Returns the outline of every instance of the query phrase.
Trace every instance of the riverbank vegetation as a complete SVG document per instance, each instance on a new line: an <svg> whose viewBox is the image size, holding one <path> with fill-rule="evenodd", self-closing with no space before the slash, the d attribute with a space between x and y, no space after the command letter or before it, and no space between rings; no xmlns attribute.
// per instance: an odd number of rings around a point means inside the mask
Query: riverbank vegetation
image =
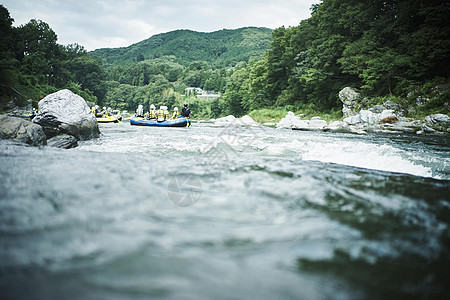
<svg viewBox="0 0 450 300"><path fill-rule="evenodd" d="M266 107L276 107L293 106L294 110L299 110L309 107L319 111L330 111L342 106L338 98L338 93L345 85L360 89L366 96L380 100L388 98L397 101L406 107L412 106L411 113L419 114L429 110L448 112L450 30L447 25L449 6L448 1L381 1L325 0L322 4L312 6L312 17L301 22L299 26L287 28L282 27L273 31L273 39L269 49L261 60L249 64L231 76L224 98L230 113L240 115L249 111ZM420 110L414 109L417 97L427 98L427 103Z"/></svg>
<svg viewBox="0 0 450 300"><path fill-rule="evenodd" d="M389 99L403 107L408 116L419 118L431 113L448 113L450 95L449 66L450 50L448 18L449 4L444 0L416 1L397 0L386 1L325 0L311 7L312 15L297 26L272 30L252 27L207 33L179 30L155 36L126 48L102 49L88 52L78 44L64 46L57 44L57 35L44 21L34 20L18 27L12 27L13 20L6 8L0 6L1 29L0 40L0 83L1 101L32 99L36 101L49 93L62 88L69 88L91 102L121 110L134 111L140 103L147 110L150 104L173 106L188 102L195 118L215 118L230 114L237 116L247 114L264 121L277 120L289 110L309 116L319 115L323 118L340 119L342 106L337 93L346 86L356 87L371 104L381 104ZM201 99L185 93L186 87L196 87L222 94L220 98Z"/></svg>

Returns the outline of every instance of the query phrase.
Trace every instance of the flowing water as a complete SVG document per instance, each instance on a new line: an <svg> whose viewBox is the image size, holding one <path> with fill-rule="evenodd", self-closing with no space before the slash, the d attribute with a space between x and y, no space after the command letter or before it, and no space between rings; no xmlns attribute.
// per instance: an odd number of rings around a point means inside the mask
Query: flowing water
<svg viewBox="0 0 450 300"><path fill-rule="evenodd" d="M344 299L399 297L435 298L448 296L450 256L450 139L443 137L426 137L403 135L360 135L283 130L261 127L215 127L211 124L194 124L189 128L162 128L134 127L125 122L121 124L100 124L101 138L80 143L79 147L69 150L46 147L28 147L0 140L0 298L11 299Z"/></svg>

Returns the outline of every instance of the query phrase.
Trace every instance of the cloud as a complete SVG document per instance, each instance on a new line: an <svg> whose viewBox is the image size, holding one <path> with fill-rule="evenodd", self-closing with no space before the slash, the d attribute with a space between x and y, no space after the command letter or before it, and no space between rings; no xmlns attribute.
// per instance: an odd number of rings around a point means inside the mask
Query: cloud
<svg viewBox="0 0 450 300"><path fill-rule="evenodd" d="M320 0L232 0L222 1L200 0L167 0L163 1L149 0L38 0L4 0L3 4L15 20L14 27L28 22L31 19L39 19L49 24L58 36L58 43L65 45L71 43L78 43L90 51L98 48L123 47L143 40L155 34L178 29L188 29L206 32L216 31L224 28L233 29L249 26L276 28L282 26L294 26L311 15L309 9L312 4L320 2Z"/></svg>

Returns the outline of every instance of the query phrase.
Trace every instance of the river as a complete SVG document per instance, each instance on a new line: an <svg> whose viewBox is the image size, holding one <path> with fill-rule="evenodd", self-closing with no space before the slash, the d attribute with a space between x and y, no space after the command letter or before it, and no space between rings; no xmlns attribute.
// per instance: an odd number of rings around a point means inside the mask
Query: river
<svg viewBox="0 0 450 300"><path fill-rule="evenodd" d="M191 128L161 128L135 127L126 122L119 124L100 124L101 135L99 139L81 142L77 148L67 150L48 147L29 147L0 140L0 299L319 299L438 298L449 294L450 236L450 139L445 137L370 134L362 135L284 130L264 127L215 127L211 124L195 123Z"/></svg>

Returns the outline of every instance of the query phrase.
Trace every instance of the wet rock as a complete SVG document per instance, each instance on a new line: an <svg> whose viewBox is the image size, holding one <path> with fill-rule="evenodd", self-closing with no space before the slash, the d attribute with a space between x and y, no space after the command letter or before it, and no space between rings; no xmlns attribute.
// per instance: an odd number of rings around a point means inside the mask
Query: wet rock
<svg viewBox="0 0 450 300"><path fill-rule="evenodd" d="M58 135L51 138L47 140L47 145L53 147L68 149L73 148L78 146L78 144L77 140L74 136L65 134L61 134L63 135Z"/></svg>
<svg viewBox="0 0 450 300"><path fill-rule="evenodd" d="M77 140L86 140L98 137L100 133L97 121L86 102L83 98L66 89L67 90L62 90L47 96L39 102L39 112L33 120L33 122L42 126L47 137L48 138L62 134L68 134L77 138Z"/></svg>
<svg viewBox="0 0 450 300"><path fill-rule="evenodd" d="M5 139L9 139L18 141L35 146L46 145L46 136L42 128L42 127L27 120L20 118L0 115L0 138Z"/></svg>

